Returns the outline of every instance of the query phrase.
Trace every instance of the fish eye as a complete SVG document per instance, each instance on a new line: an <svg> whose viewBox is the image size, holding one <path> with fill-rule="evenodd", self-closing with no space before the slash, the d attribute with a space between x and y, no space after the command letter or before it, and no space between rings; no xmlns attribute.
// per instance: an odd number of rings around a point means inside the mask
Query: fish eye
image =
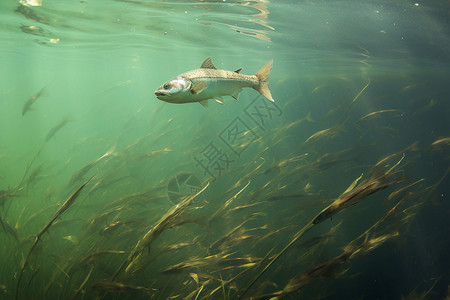
<svg viewBox="0 0 450 300"><path fill-rule="evenodd" d="M166 90L170 88L170 85L167 83L166 82L163 86L164 89Z"/></svg>

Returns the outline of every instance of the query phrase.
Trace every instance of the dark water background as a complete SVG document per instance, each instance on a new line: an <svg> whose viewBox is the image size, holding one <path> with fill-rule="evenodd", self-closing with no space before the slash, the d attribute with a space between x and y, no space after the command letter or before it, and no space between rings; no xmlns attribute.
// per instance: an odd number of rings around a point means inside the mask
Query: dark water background
<svg viewBox="0 0 450 300"><path fill-rule="evenodd" d="M3 1L0 5L0 249L0 299L122 299L230 299L256 297L271 299L294 278L300 285L282 294L288 299L440 299L450 297L449 151L450 147L449 70L449 1L195 1ZM275 103L270 103L254 90L244 89L238 101L228 97L222 106L211 99L207 110L197 103L178 105L158 101L152 91L173 76L199 67L209 55L218 69L233 70L242 67L242 74L255 74L268 60L275 59L269 84ZM356 187L390 173L381 182L400 181L376 191L308 230L255 281L263 268L312 220L355 182ZM40 237L39 233L72 193L93 175L76 200ZM152 229L162 229L143 249L140 244ZM183 210L181 204L209 184L207 188ZM25 103L42 89L42 93L27 111ZM352 255L341 261L335 259L352 248ZM37 234L41 240L32 248ZM185 262L184 269L172 267Z"/></svg>

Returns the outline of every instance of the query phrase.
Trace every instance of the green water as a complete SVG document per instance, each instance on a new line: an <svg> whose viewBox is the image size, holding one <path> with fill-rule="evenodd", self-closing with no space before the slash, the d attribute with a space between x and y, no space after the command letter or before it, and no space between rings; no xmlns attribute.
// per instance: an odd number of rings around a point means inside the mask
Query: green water
<svg viewBox="0 0 450 300"><path fill-rule="evenodd" d="M0 290L0 299L233 299L285 297L291 299L393 299L421 295L426 299L449 298L449 155L450 117L448 84L450 60L449 3L434 1L229 1L49 1L43 2L3 0L0 4ZM207 109L197 103L171 104L158 100L153 93L161 84L177 75L198 68L209 55L218 69L233 70L243 67L242 74L253 75L270 60L274 60L269 82L274 104L247 87L237 100L225 96L224 106L211 99ZM356 201L317 222L316 216L338 198ZM59 211L68 198L92 177L67 210ZM47 229L43 229L58 212L62 213ZM27 110L26 103L33 95L36 99Z"/></svg>

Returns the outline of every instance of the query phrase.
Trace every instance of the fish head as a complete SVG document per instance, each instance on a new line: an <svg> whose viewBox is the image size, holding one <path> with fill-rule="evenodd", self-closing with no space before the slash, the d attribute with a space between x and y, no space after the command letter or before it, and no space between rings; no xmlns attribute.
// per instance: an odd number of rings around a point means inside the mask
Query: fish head
<svg viewBox="0 0 450 300"><path fill-rule="evenodd" d="M162 85L157 89L156 89L154 93L158 99L166 102L175 103L181 103L183 99L185 99L189 96L192 84L190 80L181 76L179 76L167 82Z"/></svg>

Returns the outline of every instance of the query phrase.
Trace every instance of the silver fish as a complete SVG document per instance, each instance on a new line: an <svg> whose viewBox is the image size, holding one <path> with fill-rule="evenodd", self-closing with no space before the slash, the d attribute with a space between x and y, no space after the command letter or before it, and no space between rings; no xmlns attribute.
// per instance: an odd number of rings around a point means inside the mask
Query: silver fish
<svg viewBox="0 0 450 300"><path fill-rule="evenodd" d="M27 112L31 110L31 107L34 102L38 99L43 96L47 96L48 94L48 92L46 90L46 86L42 88L38 91L38 92L28 99L27 102L24 103L22 110L22 116L24 116Z"/></svg>
<svg viewBox="0 0 450 300"><path fill-rule="evenodd" d="M198 102L207 108L208 99L214 99L221 104L223 104L223 100L222 96L229 95L237 100L241 91L245 87L249 87L253 88L270 101L274 102L268 87L268 81L271 68L274 60L269 61L263 68L254 75L244 75L239 73L241 69L235 71L219 70L214 66L210 56L203 63L199 69L186 72L165 83L154 92L158 99L166 102L179 104L184 103Z"/></svg>

